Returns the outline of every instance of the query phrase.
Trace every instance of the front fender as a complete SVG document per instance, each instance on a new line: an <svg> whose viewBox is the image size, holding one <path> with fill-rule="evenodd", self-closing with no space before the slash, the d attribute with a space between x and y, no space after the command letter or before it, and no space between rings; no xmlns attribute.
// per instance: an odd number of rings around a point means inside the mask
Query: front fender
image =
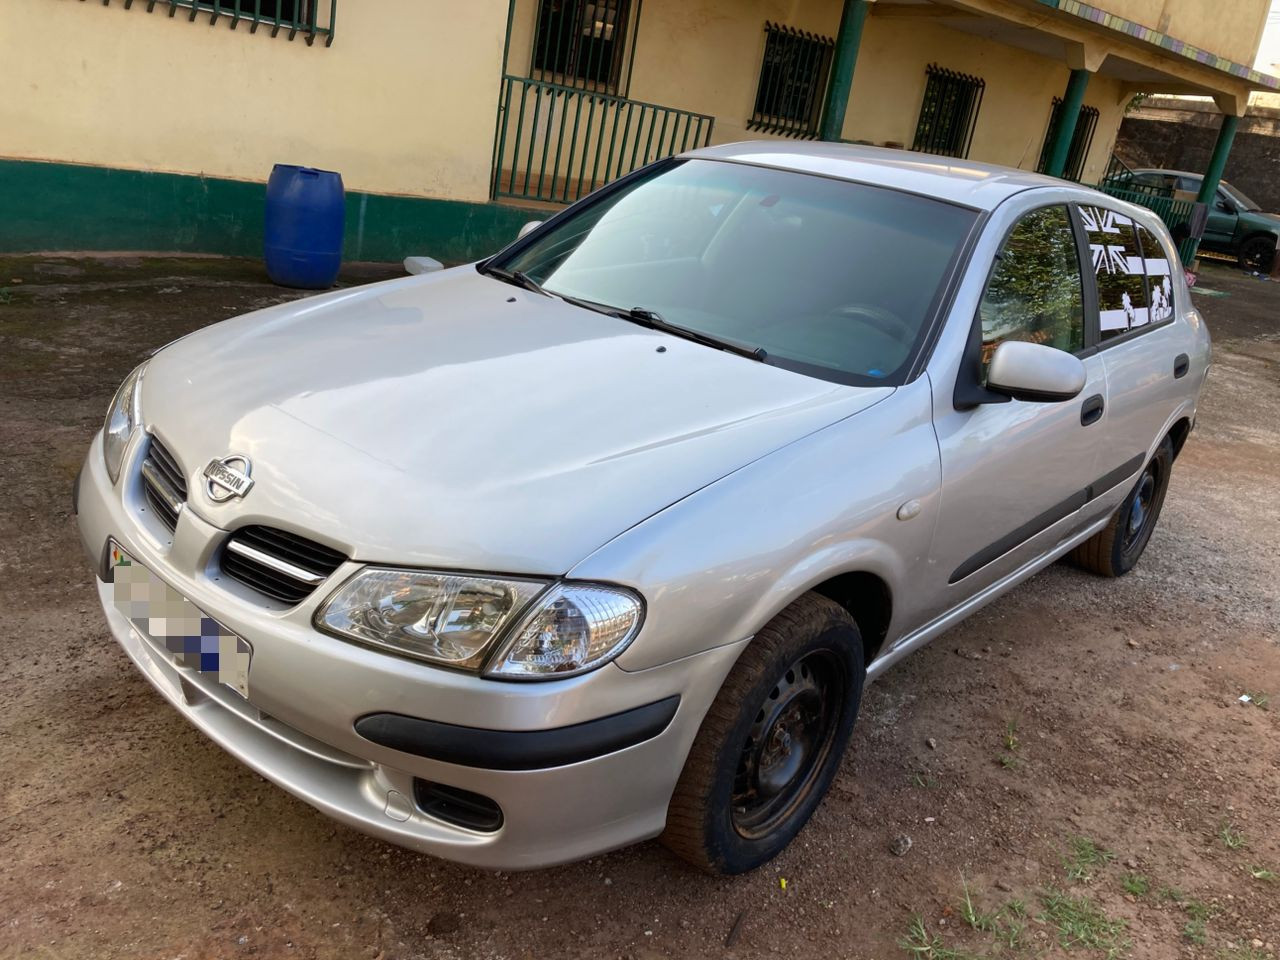
<svg viewBox="0 0 1280 960"><path fill-rule="evenodd" d="M617 662L624 670L642 670L750 636L799 595L835 575L853 571L872 572L884 580L897 600L889 630L890 639L912 623L918 603L904 586L912 582L912 571L927 562L937 508L940 472L927 377L921 377L876 405L796 441L689 496L615 538L577 565L569 574L573 578L621 583L639 591L647 602L645 627ZM915 499L920 509L907 521L897 519L900 506Z"/></svg>

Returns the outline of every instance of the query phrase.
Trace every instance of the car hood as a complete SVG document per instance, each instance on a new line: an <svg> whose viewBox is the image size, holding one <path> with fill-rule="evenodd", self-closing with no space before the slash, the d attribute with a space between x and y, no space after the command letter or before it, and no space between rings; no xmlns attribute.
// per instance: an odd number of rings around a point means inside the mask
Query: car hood
<svg viewBox="0 0 1280 960"><path fill-rule="evenodd" d="M181 463L189 484L188 509L222 529L262 522L305 534L365 561L521 573L559 574L627 528L711 482L797 438L876 403L892 388L846 388L633 325L459 268L278 306L203 329L154 356L143 381L143 418ZM250 458L254 485L242 498L219 504L207 498L201 473L210 460L232 454Z"/></svg>

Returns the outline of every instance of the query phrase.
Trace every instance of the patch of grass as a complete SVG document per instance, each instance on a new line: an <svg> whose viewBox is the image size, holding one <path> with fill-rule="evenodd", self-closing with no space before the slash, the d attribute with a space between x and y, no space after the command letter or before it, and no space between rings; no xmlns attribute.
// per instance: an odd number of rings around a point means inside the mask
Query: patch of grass
<svg viewBox="0 0 1280 960"><path fill-rule="evenodd" d="M1195 899L1184 902L1183 906L1188 918L1182 929L1182 935L1188 941L1197 945L1204 945L1206 941L1206 927L1209 920L1214 914L1215 910L1209 905Z"/></svg>
<svg viewBox="0 0 1280 960"><path fill-rule="evenodd" d="M1106 865L1115 859L1115 854L1101 847L1091 840L1083 837L1073 837L1070 841L1071 854L1063 860L1069 880L1074 883L1086 883L1092 879L1095 870Z"/></svg>
<svg viewBox="0 0 1280 960"><path fill-rule="evenodd" d="M1019 768L1021 764L1021 758L1010 754L1002 754L998 756L998 761L1004 769L1010 770Z"/></svg>
<svg viewBox="0 0 1280 960"><path fill-rule="evenodd" d="M927 930L922 916L917 914L912 917L906 934L898 940L899 948L911 955L922 960L974 960L973 955L965 951L945 947L941 938L935 934L931 935Z"/></svg>
<svg viewBox="0 0 1280 960"><path fill-rule="evenodd" d="M1220 826L1218 836L1226 848L1230 850L1237 850L1247 846L1247 840L1244 834L1228 821L1223 820Z"/></svg>
<svg viewBox="0 0 1280 960"><path fill-rule="evenodd" d="M1248 703L1260 709L1267 710L1269 709L1270 696L1264 693L1253 693L1245 691L1250 698ZM3 295L4 291L0 289L0 295Z"/></svg>
<svg viewBox="0 0 1280 960"><path fill-rule="evenodd" d="M1129 873L1122 880L1122 887L1128 893L1136 897L1144 896L1150 891L1150 881L1146 876L1134 873Z"/></svg>
<svg viewBox="0 0 1280 960"><path fill-rule="evenodd" d="M1269 956L1260 949L1249 946L1233 946L1218 950L1217 957L1221 960L1270 960Z"/></svg>
<svg viewBox="0 0 1280 960"><path fill-rule="evenodd" d="M923 772L918 772L912 775L911 782L913 786L923 789L936 789L939 785L937 781L933 776Z"/></svg>
<svg viewBox="0 0 1280 960"><path fill-rule="evenodd" d="M961 875L963 896L960 907L961 916L970 927L981 932L990 932L998 929L997 914L978 910L974 905L970 889L965 878Z"/></svg>
<svg viewBox="0 0 1280 960"><path fill-rule="evenodd" d="M1280 876L1274 871L1267 868L1259 867L1250 867L1249 870L1251 877L1256 880L1268 881L1268 882L1277 880Z"/></svg>
<svg viewBox="0 0 1280 960"><path fill-rule="evenodd" d="M12 291L7 287L0 287L0 304L7 304L11 302L12 298Z"/></svg>
<svg viewBox="0 0 1280 960"><path fill-rule="evenodd" d="M1044 910L1039 919L1056 927L1059 944L1066 949L1077 947L1101 951L1108 960L1113 960L1126 952L1131 943L1124 935L1126 928L1125 921L1111 918L1091 899L1086 897L1073 897L1064 892L1051 889L1040 895Z"/></svg>
<svg viewBox="0 0 1280 960"><path fill-rule="evenodd" d="M1180 903L1184 900L1184 894L1178 888L1163 886L1157 893L1158 899Z"/></svg>
<svg viewBox="0 0 1280 960"><path fill-rule="evenodd" d="M1015 917L1024 919L1027 915L1027 908L1024 900L1018 899L1011 899L1004 908L1006 912Z"/></svg>
<svg viewBox="0 0 1280 960"><path fill-rule="evenodd" d="M1004 747L1007 752L1015 753L1019 750L1020 744L1017 734L1017 723L1016 719L1012 719L1007 722L1004 740Z"/></svg>

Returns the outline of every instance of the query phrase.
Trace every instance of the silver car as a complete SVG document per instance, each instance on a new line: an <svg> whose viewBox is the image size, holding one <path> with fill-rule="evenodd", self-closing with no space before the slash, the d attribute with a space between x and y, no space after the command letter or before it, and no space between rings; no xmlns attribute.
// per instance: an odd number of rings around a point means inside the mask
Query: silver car
<svg viewBox="0 0 1280 960"><path fill-rule="evenodd" d="M121 385L77 480L77 516L110 630L142 673L180 713L247 766L340 821L401 845L482 867L532 869L655 837L702 870L736 874L780 852L813 814L840 765L866 681L1060 556L1108 577L1132 569L1150 539L1210 361L1210 340L1165 227L1151 212L1075 185L1014 170L895 151L771 142L713 147L654 164L595 193L480 263L274 306L194 333L156 353Z"/></svg>

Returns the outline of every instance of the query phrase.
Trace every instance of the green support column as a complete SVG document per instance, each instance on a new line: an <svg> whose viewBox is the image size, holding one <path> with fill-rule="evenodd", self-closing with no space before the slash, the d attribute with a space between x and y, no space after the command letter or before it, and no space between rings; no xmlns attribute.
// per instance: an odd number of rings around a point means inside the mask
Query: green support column
<svg viewBox="0 0 1280 960"><path fill-rule="evenodd" d="M845 0L835 47L821 126L821 140L836 141L841 140L847 106L864 24L870 5L869 0Z"/></svg>
<svg viewBox="0 0 1280 960"><path fill-rule="evenodd" d="M1054 139L1045 171L1049 176L1062 177L1069 153L1090 75L1087 69L1072 69L1059 113L1059 119L1054 135Z"/></svg>
<svg viewBox="0 0 1280 960"><path fill-rule="evenodd" d="M1215 202L1217 189L1221 180L1239 122L1239 117L1234 114L1223 114L1219 132L1208 168L1203 175L1201 188L1197 196L1197 202L1211 206ZM1190 255L1189 262L1194 262L1198 250L1199 242L1197 238Z"/></svg>

